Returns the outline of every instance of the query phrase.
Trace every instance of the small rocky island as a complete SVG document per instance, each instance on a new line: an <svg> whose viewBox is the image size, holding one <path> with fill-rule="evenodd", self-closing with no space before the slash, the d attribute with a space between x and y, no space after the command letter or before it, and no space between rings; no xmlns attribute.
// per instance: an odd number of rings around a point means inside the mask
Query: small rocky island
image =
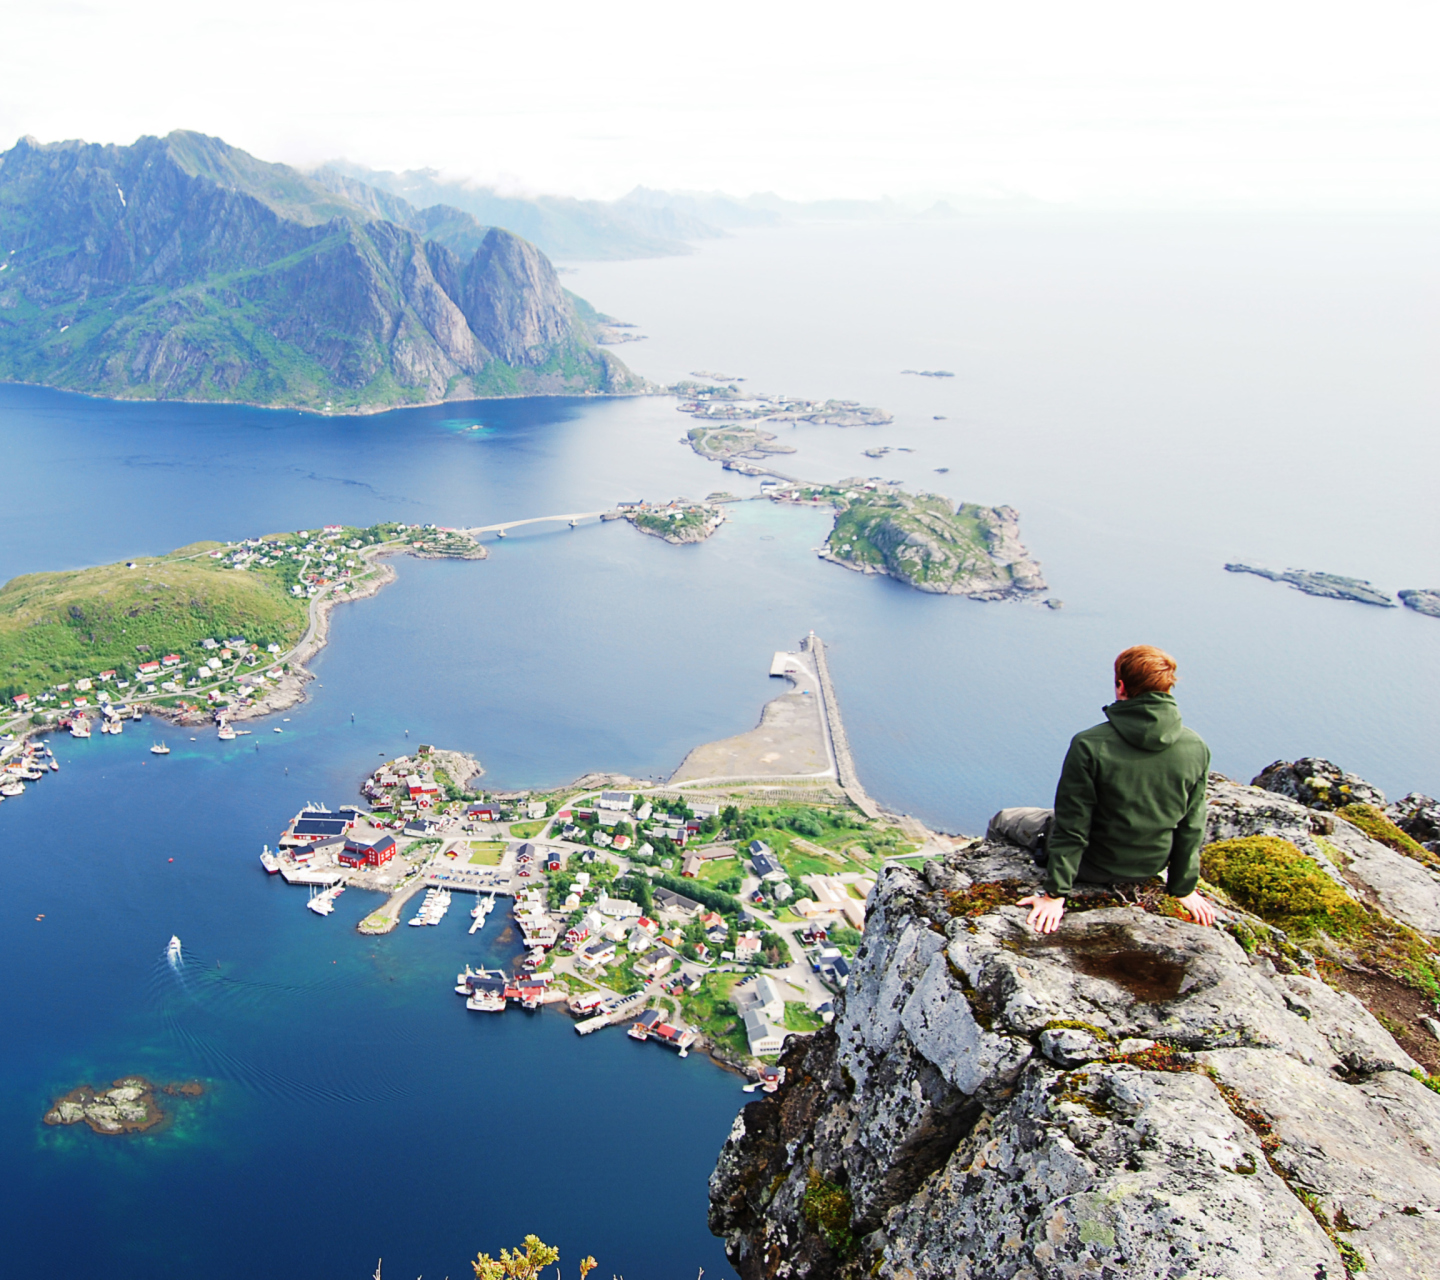
<svg viewBox="0 0 1440 1280"><path fill-rule="evenodd" d="M1405 607L1430 617L1440 618L1440 590L1412 589L1399 591L1398 595Z"/></svg>
<svg viewBox="0 0 1440 1280"><path fill-rule="evenodd" d="M753 427L728 425L691 428L684 441L697 453L706 459L727 462L736 459L766 460L770 454L795 454L795 447L776 443L776 434Z"/></svg>
<svg viewBox="0 0 1440 1280"><path fill-rule="evenodd" d="M158 1085L141 1076L128 1076L114 1081L110 1088L97 1088L84 1083L56 1100L43 1119L47 1126L68 1126L83 1122L94 1132L105 1135L135 1134L151 1130L169 1118L169 1114L158 1105L157 1094L183 1099L200 1097L204 1089L198 1082Z"/></svg>
<svg viewBox="0 0 1440 1280"><path fill-rule="evenodd" d="M1048 589L1038 563L1031 558L1019 538L1018 512L1007 506L987 507L966 503L954 506L943 495L908 493L895 484L852 477L821 489L797 489L793 498L802 501L827 500L837 507L837 519L822 557L856 571L886 574L925 592L962 595L981 600L1032 598Z"/></svg>
<svg viewBox="0 0 1440 1280"><path fill-rule="evenodd" d="M1320 572L1291 569L1281 572L1239 563L1227 563L1224 567L1227 572L1252 574L1273 581L1286 583L1307 594L1325 598L1340 599L1389 608L1396 607L1394 600L1386 593L1376 588L1368 581Z"/></svg>
<svg viewBox="0 0 1440 1280"><path fill-rule="evenodd" d="M644 504L623 510L623 515L640 531L675 545L700 542L710 537L725 520L724 508L709 502L694 503L682 497L668 504L657 506Z"/></svg>

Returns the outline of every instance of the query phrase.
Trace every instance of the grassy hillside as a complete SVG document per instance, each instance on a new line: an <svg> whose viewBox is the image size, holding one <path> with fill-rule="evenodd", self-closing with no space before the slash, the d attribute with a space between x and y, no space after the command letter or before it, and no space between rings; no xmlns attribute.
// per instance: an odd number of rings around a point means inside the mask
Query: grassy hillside
<svg viewBox="0 0 1440 1280"><path fill-rule="evenodd" d="M273 535L236 544L201 542L164 556L78 570L23 575L0 587L0 694L7 702L21 692L41 701L54 687L114 669L121 679L132 679L139 665L175 652L185 660L184 678L206 654L200 641L242 636L263 654L270 643L287 650L303 635L307 622L308 600L320 578L331 581L368 572L358 550L396 535L395 525L320 534L307 532Z"/></svg>

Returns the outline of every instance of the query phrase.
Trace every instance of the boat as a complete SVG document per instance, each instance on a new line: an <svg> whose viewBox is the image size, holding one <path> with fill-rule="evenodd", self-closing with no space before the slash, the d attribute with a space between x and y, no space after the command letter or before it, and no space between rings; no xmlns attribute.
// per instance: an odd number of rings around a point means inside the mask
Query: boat
<svg viewBox="0 0 1440 1280"><path fill-rule="evenodd" d="M171 749L163 742L155 742L150 749L152 754L161 755L169 754Z"/></svg>
<svg viewBox="0 0 1440 1280"><path fill-rule="evenodd" d="M89 738L91 734L91 724L87 716L81 715L71 719L69 730L72 737L79 738Z"/></svg>
<svg viewBox="0 0 1440 1280"><path fill-rule="evenodd" d="M13 797L21 795L25 791L24 783L16 779L0 784L0 796L9 797Z"/></svg>
<svg viewBox="0 0 1440 1280"><path fill-rule="evenodd" d="M60 767L58 761L52 757L49 762L49 769L52 771L59 771Z"/></svg>
<svg viewBox="0 0 1440 1280"><path fill-rule="evenodd" d="M142 709L137 705L132 709L130 717L133 721L140 721L142 718Z"/></svg>
<svg viewBox="0 0 1440 1280"><path fill-rule="evenodd" d="M335 908L335 899L344 891L345 885L337 884L332 887L312 896L307 903L310 910L322 916L328 916Z"/></svg>
<svg viewBox="0 0 1440 1280"><path fill-rule="evenodd" d="M268 844L264 846L260 856L260 860L265 870L270 874L276 874L280 869L280 865L278 857L268 849Z"/></svg>
<svg viewBox="0 0 1440 1280"><path fill-rule="evenodd" d="M506 997L501 993L486 991L478 991L466 1000L466 1010L488 1012L502 1012L506 1007Z"/></svg>
<svg viewBox="0 0 1440 1280"><path fill-rule="evenodd" d="M237 735L235 729L226 721L220 720L217 736L220 741L230 741L235 739Z"/></svg>
<svg viewBox="0 0 1440 1280"><path fill-rule="evenodd" d="M178 936L172 935L166 949L166 956L169 963L173 966L178 966L182 961L182 945Z"/></svg>

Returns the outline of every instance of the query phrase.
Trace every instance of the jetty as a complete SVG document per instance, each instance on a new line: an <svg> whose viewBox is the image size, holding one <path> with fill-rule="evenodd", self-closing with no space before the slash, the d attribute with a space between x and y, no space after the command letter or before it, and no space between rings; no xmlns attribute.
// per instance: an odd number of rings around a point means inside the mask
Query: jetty
<svg viewBox="0 0 1440 1280"><path fill-rule="evenodd" d="M832 754L841 788L847 796L868 818L875 820L880 817L880 809L865 791L856 771L841 717L833 685L829 675L824 642L812 630L802 643L804 650L812 656L821 691L824 716Z"/></svg>

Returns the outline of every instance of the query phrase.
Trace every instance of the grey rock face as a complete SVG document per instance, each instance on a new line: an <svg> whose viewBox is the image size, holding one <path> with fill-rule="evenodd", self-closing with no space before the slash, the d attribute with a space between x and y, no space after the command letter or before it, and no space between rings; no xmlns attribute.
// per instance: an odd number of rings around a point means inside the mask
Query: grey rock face
<svg viewBox="0 0 1440 1280"><path fill-rule="evenodd" d="M1440 618L1440 590L1417 589L1401 590L1398 595L1405 606L1427 616Z"/></svg>
<svg viewBox="0 0 1440 1280"><path fill-rule="evenodd" d="M1440 853L1440 801L1421 793L1411 792L1387 809L1387 816L1405 832L1432 852Z"/></svg>
<svg viewBox="0 0 1440 1280"><path fill-rule="evenodd" d="M782 1090L742 1112L711 1179L711 1222L743 1279L858 1277L1050 1278L1341 1277L1362 1261L1368 1277L1440 1276L1440 1098L1407 1074L1416 1066L1358 1001L1303 973L1279 974L1270 961L1250 957L1229 934L1128 906L1077 904L1056 934L1041 938L1026 929L1023 909L1001 904L982 910L987 884L1013 899L1039 879L1029 856L1000 842L984 842L920 874L891 867L873 894L863 945L834 1025L790 1044ZM1228 784L1212 788L1213 835L1279 834L1325 860L1330 817L1268 792ZM848 1225L816 1216L816 1190L849 1198ZM1356 862L1348 850L1330 870L1346 885Z"/></svg>
<svg viewBox="0 0 1440 1280"><path fill-rule="evenodd" d="M1384 807L1386 802L1383 792L1329 761L1319 758L1303 758L1294 762L1275 761L1252 780L1252 785L1280 794L1313 808L1331 810L1352 803L1366 803Z"/></svg>

